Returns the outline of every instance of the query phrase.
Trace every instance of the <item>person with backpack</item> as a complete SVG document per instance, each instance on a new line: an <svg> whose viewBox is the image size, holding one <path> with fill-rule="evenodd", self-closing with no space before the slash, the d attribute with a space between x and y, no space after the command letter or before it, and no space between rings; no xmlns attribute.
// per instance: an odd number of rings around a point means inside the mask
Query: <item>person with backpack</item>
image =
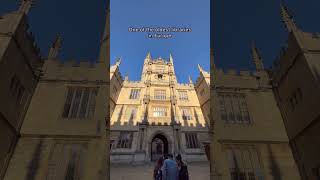
<svg viewBox="0 0 320 180"><path fill-rule="evenodd" d="M154 180L162 180L162 173L161 168L163 165L163 157L160 157L157 161L157 162L154 169L154 175L153 173Z"/></svg>
<svg viewBox="0 0 320 180"><path fill-rule="evenodd" d="M173 160L173 156L172 154L168 154L166 155L167 159L164 160L163 165L161 169L162 173L162 180L177 180L178 176L178 170L176 161Z"/></svg>
<svg viewBox="0 0 320 180"><path fill-rule="evenodd" d="M178 180L189 180L188 168L187 167L186 163L183 162L182 159L181 155L179 153L176 157L176 161L178 166Z"/></svg>

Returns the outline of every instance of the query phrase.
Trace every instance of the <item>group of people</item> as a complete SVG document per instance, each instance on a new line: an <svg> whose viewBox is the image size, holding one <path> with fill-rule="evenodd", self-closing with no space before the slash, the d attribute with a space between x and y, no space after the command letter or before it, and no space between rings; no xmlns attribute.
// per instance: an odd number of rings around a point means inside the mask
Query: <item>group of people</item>
<svg viewBox="0 0 320 180"><path fill-rule="evenodd" d="M189 180L188 168L187 167L186 163L183 162L182 159L181 155L179 153L175 158L175 160L173 160L173 156L172 154L168 154L163 157L160 157L156 163L154 171L154 176L153 174L154 180Z"/></svg>

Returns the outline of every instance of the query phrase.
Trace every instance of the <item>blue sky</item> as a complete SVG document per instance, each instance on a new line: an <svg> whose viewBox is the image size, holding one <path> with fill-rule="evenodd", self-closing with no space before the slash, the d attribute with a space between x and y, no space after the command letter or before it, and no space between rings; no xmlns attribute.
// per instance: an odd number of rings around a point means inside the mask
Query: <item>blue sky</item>
<svg viewBox="0 0 320 180"><path fill-rule="evenodd" d="M128 72L132 80L138 79L141 72L141 64L147 52L151 51L154 57L160 56L167 58L171 50L175 61L179 81L185 82L189 73L195 78L198 74L196 63L202 64L206 70L209 70L209 63L207 49L202 47L208 43L209 21L209 0L165 0L161 1L139 0L132 1L128 0L111 0L112 20L111 48L112 52L111 57L112 62L119 56L123 57L121 68L124 74ZM270 66L279 53L281 46L286 45L287 33L280 19L279 8L280 2L276 0L261 0L257 1L247 0L238 1L232 0L215 0L213 6L213 32L215 52L215 61L219 68L255 69L250 57L250 46L251 40L255 40L258 47L261 51L266 67ZM30 26L43 56L46 56L50 45L57 33L63 34L63 47L59 56L62 59L81 59L96 60L99 52L99 45L105 22L105 0L85 1L67 0L38 0L30 12ZM320 25L317 20L320 16L320 0L291 0L286 3L291 10L299 27L306 31L313 32L320 32ZM140 34L127 33L127 25L172 25L193 27L193 33L187 34L177 34L177 38L169 40L147 40ZM18 1L8 0L0 0L0 15L18 8Z"/></svg>
<svg viewBox="0 0 320 180"><path fill-rule="evenodd" d="M233 0L215 0L213 7L213 25L215 56L215 60L218 67L224 68L249 69L253 70L254 66L251 60L250 49L251 41L255 40L257 47L259 48L264 59L265 67L270 67L275 59L278 55L282 46L285 46L288 34L280 18L280 1L276 0L260 0L256 1L250 0L243 0L239 1ZM320 0L291 0L286 2L288 7L292 12L296 22L301 29L308 32L320 32L320 24L318 21L320 14L319 8L320 4Z"/></svg>
<svg viewBox="0 0 320 180"><path fill-rule="evenodd" d="M128 74L130 80L139 80L141 75L142 67L144 59L149 50L153 58L161 57L164 58L169 58L170 51L173 54L175 69L177 76L178 82L187 82L189 74L194 81L199 74L197 67L198 63L202 65L205 70L209 71L210 65L209 57L210 43L210 0L163 0L159 1L141 0L111 0L111 63L113 64L118 57L122 57L122 62L120 69L123 75ZM152 27L165 26L188 27L192 28L192 32L186 33L173 33L174 37L169 39L151 39L147 38L145 33L136 33L128 32L128 28L132 26L137 27L151 26Z"/></svg>
<svg viewBox="0 0 320 180"><path fill-rule="evenodd" d="M35 35L36 41L41 50L41 54L45 57L47 56L48 50L54 39L58 33L62 35L63 41L63 46L59 56L62 60L69 59L74 59L79 60L81 59L95 61L97 58L99 53L100 39L101 41L105 20L105 14L106 0L83 1L69 0L68 1L62 0L36 0L35 5L30 9L29 18L30 28L34 35ZM0 16L7 12L18 9L19 5L19 0L0 0Z"/></svg>

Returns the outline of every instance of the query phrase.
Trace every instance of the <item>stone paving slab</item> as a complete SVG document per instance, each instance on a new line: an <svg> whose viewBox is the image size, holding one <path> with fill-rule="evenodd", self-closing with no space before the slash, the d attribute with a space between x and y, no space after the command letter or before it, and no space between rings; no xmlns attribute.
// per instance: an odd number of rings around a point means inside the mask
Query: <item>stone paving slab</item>
<svg viewBox="0 0 320 180"><path fill-rule="evenodd" d="M111 164L110 172L110 176L111 180L152 180L153 178L153 168L154 168L153 164L137 165ZM188 167L190 178L190 180L209 180L209 170L210 166L209 163L203 162L195 162L191 163L188 163Z"/></svg>

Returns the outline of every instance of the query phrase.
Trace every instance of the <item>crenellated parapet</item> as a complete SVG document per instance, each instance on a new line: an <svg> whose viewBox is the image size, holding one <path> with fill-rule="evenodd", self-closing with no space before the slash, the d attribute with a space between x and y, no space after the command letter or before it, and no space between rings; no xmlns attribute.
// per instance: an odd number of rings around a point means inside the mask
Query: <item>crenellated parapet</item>
<svg viewBox="0 0 320 180"><path fill-rule="evenodd" d="M271 88L270 83L270 79L266 71L253 72L245 70L240 70L240 71L233 69L229 69L225 71L222 69L217 69L216 74L216 82L214 82L217 87L236 88L250 89Z"/></svg>
<svg viewBox="0 0 320 180"><path fill-rule="evenodd" d="M70 61L62 61L49 59L45 61L45 64L43 70L43 75L42 80L49 80L54 79L58 81L60 80L81 81L94 81L99 80L105 82L107 82L107 68L105 64L103 63L94 63L96 62L81 60L83 61L68 60Z"/></svg>
<svg viewBox="0 0 320 180"><path fill-rule="evenodd" d="M217 71L217 76L226 76L224 75L231 76L237 76L246 77L250 77L254 76L254 73L250 71L246 70L245 70L229 69L225 70L221 68L218 68Z"/></svg>
<svg viewBox="0 0 320 180"><path fill-rule="evenodd" d="M130 88L144 88L145 86L145 84L141 81L124 81L123 86L123 87Z"/></svg>
<svg viewBox="0 0 320 180"><path fill-rule="evenodd" d="M179 83L176 85L176 89L183 90L194 90L194 85L189 83L190 84L184 83Z"/></svg>

